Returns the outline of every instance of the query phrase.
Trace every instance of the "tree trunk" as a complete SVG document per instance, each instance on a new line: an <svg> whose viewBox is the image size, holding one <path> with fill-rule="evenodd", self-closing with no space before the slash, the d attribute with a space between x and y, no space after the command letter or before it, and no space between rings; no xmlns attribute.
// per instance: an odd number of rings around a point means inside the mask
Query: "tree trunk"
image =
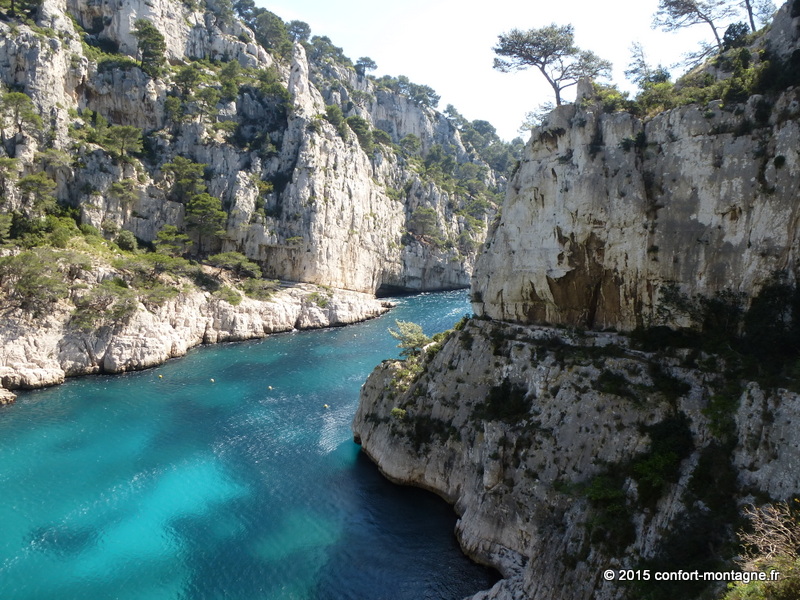
<svg viewBox="0 0 800 600"><path fill-rule="evenodd" d="M756 26L754 20L753 9L751 0L745 0L745 5L749 20L752 32L756 32Z"/></svg>

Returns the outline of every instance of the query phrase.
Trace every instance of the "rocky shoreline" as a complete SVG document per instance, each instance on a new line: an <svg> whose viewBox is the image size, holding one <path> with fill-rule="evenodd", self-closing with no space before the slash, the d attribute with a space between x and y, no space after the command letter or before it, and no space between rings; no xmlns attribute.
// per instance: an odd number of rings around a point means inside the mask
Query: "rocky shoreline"
<svg viewBox="0 0 800 600"><path fill-rule="evenodd" d="M101 373L118 373L149 368L183 355L193 347L204 344L264 338L272 333L346 325L380 316L389 310L391 303L379 300L368 294L304 284L286 284L266 302L245 298L236 306L200 290L183 293L152 311L143 305L126 321L87 332L69 327L71 310L66 303L57 305L50 313L37 320L19 310L7 314L0 332L0 403L13 402L12 390L39 388L62 383L67 377Z"/></svg>

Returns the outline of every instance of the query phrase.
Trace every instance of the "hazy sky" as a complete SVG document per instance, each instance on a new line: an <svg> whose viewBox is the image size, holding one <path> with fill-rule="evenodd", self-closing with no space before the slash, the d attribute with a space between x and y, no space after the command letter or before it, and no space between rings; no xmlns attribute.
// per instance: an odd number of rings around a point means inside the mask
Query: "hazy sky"
<svg viewBox="0 0 800 600"><path fill-rule="evenodd" d="M613 82L625 89L633 89L623 76L630 60L630 45L637 40L643 45L651 63L669 66L679 61L683 53L695 48L697 39L708 39L712 32L706 26L694 26L681 34L657 32L650 27L658 0L593 0L547 1L493 0L479 3L460 0L405 0L401 2L377 2L370 0L257 0L257 4L275 13L286 21L297 19L309 23L313 35L326 35L354 61L363 56L370 56L379 66L374 75L406 75L415 83L429 85L441 95L440 110L452 103L468 120L482 119L493 123L502 138L509 140L516 136L526 113L552 97L552 91L537 70L503 74L492 68L497 35L513 28L526 29L542 27L551 23L574 24L576 43L579 47L591 50L614 63ZM572 98L574 87L564 95Z"/></svg>

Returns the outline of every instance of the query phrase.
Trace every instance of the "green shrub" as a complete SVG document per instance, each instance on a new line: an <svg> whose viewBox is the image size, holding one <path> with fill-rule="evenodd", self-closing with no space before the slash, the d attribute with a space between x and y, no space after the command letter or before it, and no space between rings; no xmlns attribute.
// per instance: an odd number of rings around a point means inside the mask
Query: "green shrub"
<svg viewBox="0 0 800 600"><path fill-rule="evenodd" d="M364 118L354 115L346 118L346 123L355 134L364 152L370 155L374 150L374 140L371 128L368 122Z"/></svg>
<svg viewBox="0 0 800 600"><path fill-rule="evenodd" d="M269 300L277 289L279 288L280 282L276 280L269 280L257 278L249 278L240 283L240 287L247 297L263 301Z"/></svg>
<svg viewBox="0 0 800 600"><path fill-rule="evenodd" d="M791 503L783 502L757 507L749 507L744 510L750 522L750 528L739 532L739 537L744 549L739 562L744 571L756 573L769 573L776 571L780 575L773 580L770 576L766 581L756 581L732 584L728 593L724 596L724 600L796 600L800 595L800 506L796 497Z"/></svg>
<svg viewBox="0 0 800 600"><path fill-rule="evenodd" d="M688 393L691 389L690 385L665 372L657 362L650 362L648 365L649 374L652 379L655 390L664 395L668 401L673 403L680 397Z"/></svg>
<svg viewBox="0 0 800 600"><path fill-rule="evenodd" d="M242 254L237 252L227 252L209 256L207 260L209 264L218 268L229 270L238 278L260 278L262 274L260 266L256 263L250 260Z"/></svg>
<svg viewBox="0 0 800 600"><path fill-rule="evenodd" d="M618 475L604 474L592 479L585 491L585 495L589 502L591 509L586 525L591 543L602 545L613 555L621 555L625 548L635 540L635 528L630 518L630 511L627 506L626 497L623 487L624 479Z"/></svg>
<svg viewBox="0 0 800 600"><path fill-rule="evenodd" d="M689 455L695 447L689 424L689 419L685 414L680 413L644 429L652 441L649 450L633 460L631 465L633 476L637 482L640 503L645 506L654 506L667 484L676 482L679 474L681 461Z"/></svg>
<svg viewBox="0 0 800 600"><path fill-rule="evenodd" d="M410 418L406 415L403 421L408 423L410 429L409 434L409 438L414 449L418 453L425 449L428 445L438 439L440 443L445 443L452 438L460 439L460 435L456 429L450 424L440 419L431 417L426 415L420 415Z"/></svg>
<svg viewBox="0 0 800 600"><path fill-rule="evenodd" d="M390 134L380 129L374 129L372 132L372 136L375 142L387 146L392 146L392 140Z"/></svg>
<svg viewBox="0 0 800 600"><path fill-rule="evenodd" d="M390 413L392 417L398 420L405 420L407 416L407 410L396 407L393 407Z"/></svg>
<svg viewBox="0 0 800 600"><path fill-rule="evenodd" d="M121 230L117 236L115 242L119 247L122 250L130 252L135 252L138 248L138 243L133 233L127 230Z"/></svg>
<svg viewBox="0 0 800 600"><path fill-rule="evenodd" d="M102 326L123 322L135 313L137 305L137 296L120 277L102 281L86 295L80 297L75 300L75 309L70 320L70 326L85 330L90 330Z"/></svg>
<svg viewBox="0 0 800 600"><path fill-rule="evenodd" d="M630 384L623 375L605 369L593 383L593 388L598 391L623 397L635 401L639 400L638 395L631 389Z"/></svg>
<svg viewBox="0 0 800 600"><path fill-rule="evenodd" d="M349 136L348 134L349 128L342 112L341 108L337 105L328 105L326 108L325 117L334 127L341 138L346 141Z"/></svg>
<svg viewBox="0 0 800 600"><path fill-rule="evenodd" d="M146 287L136 289L139 299L149 310L153 311L164 304L168 301L177 297L180 292L179 288L173 283L165 283L161 281L154 281Z"/></svg>
<svg viewBox="0 0 800 600"><path fill-rule="evenodd" d="M222 285L220 288L213 292L213 296L220 301L224 301L231 305L236 306L240 304L242 300L242 296L239 293L228 286Z"/></svg>
<svg viewBox="0 0 800 600"><path fill-rule="evenodd" d="M323 309L328 307L330 303L331 298L330 294L316 291L308 295L307 298L310 302Z"/></svg>
<svg viewBox="0 0 800 600"><path fill-rule="evenodd" d="M90 269L90 265L87 258L77 253L61 252L40 248L15 255L0 257L0 289L5 307L20 308L37 316L51 311L54 303L67 297L69 292L68 279L76 275L82 270Z"/></svg>

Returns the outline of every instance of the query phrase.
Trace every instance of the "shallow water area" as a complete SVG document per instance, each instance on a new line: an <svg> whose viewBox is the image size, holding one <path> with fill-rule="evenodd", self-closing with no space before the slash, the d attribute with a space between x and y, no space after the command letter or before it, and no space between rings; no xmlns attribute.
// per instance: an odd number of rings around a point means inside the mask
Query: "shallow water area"
<svg viewBox="0 0 800 600"><path fill-rule="evenodd" d="M0 409L0 598L7 600L111 598L183 599L206 598L253 599L458 599L492 585L495 576L462 556L452 533L456 519L450 507L430 493L388 484L352 441L350 427L362 382L380 360L398 355L395 341L386 332L396 319L418 321L429 335L448 328L470 310L465 291L398 298L398 307L380 319L344 328L276 335L261 341L205 347L150 371L114 376L85 377L51 389L22 393L15 404Z"/></svg>

